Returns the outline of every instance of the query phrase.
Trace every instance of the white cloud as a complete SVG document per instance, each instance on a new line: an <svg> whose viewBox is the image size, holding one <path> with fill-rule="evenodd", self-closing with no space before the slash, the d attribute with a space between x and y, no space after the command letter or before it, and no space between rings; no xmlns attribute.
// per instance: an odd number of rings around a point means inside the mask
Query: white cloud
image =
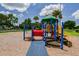
<svg viewBox="0 0 79 59"><path fill-rule="evenodd" d="M23 12L27 10L30 6L30 3L25 3L27 4L21 3L5 3L0 5L6 9L11 10L17 10L19 12Z"/></svg>
<svg viewBox="0 0 79 59"><path fill-rule="evenodd" d="M35 4L37 3L33 3L33 6L37 5Z"/></svg>
<svg viewBox="0 0 79 59"><path fill-rule="evenodd" d="M4 12L6 11L0 11L0 13L5 14L10 14L10 12L8 11Z"/></svg>
<svg viewBox="0 0 79 59"><path fill-rule="evenodd" d="M41 10L40 15L40 16L51 15L54 9L55 10L61 10L62 11L64 7L62 6L64 5L56 4L51 4L47 6L46 6Z"/></svg>
<svg viewBox="0 0 79 59"><path fill-rule="evenodd" d="M71 15L75 17L75 19L79 19L79 10L77 10Z"/></svg>
<svg viewBox="0 0 79 59"><path fill-rule="evenodd" d="M14 13L12 13L8 11L0 11L0 13L7 15L9 14L13 14L14 16L18 16Z"/></svg>
<svg viewBox="0 0 79 59"><path fill-rule="evenodd" d="M23 14L19 14L18 16L19 18L23 18L25 16Z"/></svg>
<svg viewBox="0 0 79 59"><path fill-rule="evenodd" d="M18 24L21 24L24 20L24 14L21 14L17 15L17 16L19 20L18 19Z"/></svg>

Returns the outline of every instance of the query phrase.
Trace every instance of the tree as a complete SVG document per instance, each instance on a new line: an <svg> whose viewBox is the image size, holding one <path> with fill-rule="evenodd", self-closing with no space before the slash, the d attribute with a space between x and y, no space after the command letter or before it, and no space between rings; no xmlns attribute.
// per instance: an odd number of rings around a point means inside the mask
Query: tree
<svg viewBox="0 0 79 59"><path fill-rule="evenodd" d="M38 16L34 16L34 18L33 18L35 21L36 22L34 26L35 26L36 29L38 27L38 23L40 23L36 21L40 19L39 18Z"/></svg>
<svg viewBox="0 0 79 59"><path fill-rule="evenodd" d="M41 29L41 23L37 22L37 26L36 23L31 23L32 25L32 27L33 25L35 29Z"/></svg>
<svg viewBox="0 0 79 59"><path fill-rule="evenodd" d="M62 15L60 10L55 10L52 12L52 16L55 16L57 19L57 33L59 33L59 32L58 29L59 31L58 26L58 19L62 19ZM58 37L58 34L57 35Z"/></svg>
<svg viewBox="0 0 79 59"><path fill-rule="evenodd" d="M25 24L28 25L29 30L31 27L31 19L29 18L25 20Z"/></svg>
<svg viewBox="0 0 79 59"><path fill-rule="evenodd" d="M19 25L19 26L22 30L23 29L25 24L28 25L29 30L31 27L31 19L30 18L26 18L28 19L24 19L26 20Z"/></svg>
<svg viewBox="0 0 79 59"><path fill-rule="evenodd" d="M35 21L36 23L38 19L39 21L39 17L38 16L34 16L34 18L33 18Z"/></svg>
<svg viewBox="0 0 79 59"><path fill-rule="evenodd" d="M2 29L6 29L8 23L7 22L7 16L3 14L0 13L0 26Z"/></svg>
<svg viewBox="0 0 79 59"><path fill-rule="evenodd" d="M79 25L78 25L74 27L76 28L74 29L79 29Z"/></svg>
<svg viewBox="0 0 79 59"><path fill-rule="evenodd" d="M1 14L0 12L0 26L1 24L0 28L5 29L9 29L15 26L13 25L18 22L18 18L16 17L12 14L7 14L9 15Z"/></svg>
<svg viewBox="0 0 79 59"><path fill-rule="evenodd" d="M22 29L24 28L24 23L23 21L20 25L19 23L19 28Z"/></svg>
<svg viewBox="0 0 79 59"><path fill-rule="evenodd" d="M64 23L64 28L70 29L74 29L76 24L75 21L69 20Z"/></svg>
<svg viewBox="0 0 79 59"><path fill-rule="evenodd" d="M25 19L24 23L25 21L25 24L30 25L31 25L31 20L32 19L29 18Z"/></svg>
<svg viewBox="0 0 79 59"><path fill-rule="evenodd" d="M7 19L9 23L8 24L9 28L12 28L10 29L16 28L16 25L18 21L18 18L13 14L8 14L7 17L9 19Z"/></svg>
<svg viewBox="0 0 79 59"><path fill-rule="evenodd" d="M11 24L15 25L18 21L18 18L12 14L8 14L8 19L11 23Z"/></svg>

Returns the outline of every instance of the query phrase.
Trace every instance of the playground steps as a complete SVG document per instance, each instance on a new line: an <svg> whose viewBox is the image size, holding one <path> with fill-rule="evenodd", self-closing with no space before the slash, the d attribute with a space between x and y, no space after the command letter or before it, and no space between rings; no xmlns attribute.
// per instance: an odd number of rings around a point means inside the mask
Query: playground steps
<svg viewBox="0 0 79 59"><path fill-rule="evenodd" d="M53 41L51 42L47 42L46 45L49 46L49 45L53 47L60 47L60 43L56 42L57 41Z"/></svg>
<svg viewBox="0 0 79 59"><path fill-rule="evenodd" d="M54 39L46 39L46 42L50 42L55 40Z"/></svg>
<svg viewBox="0 0 79 59"><path fill-rule="evenodd" d="M55 38L49 37L44 37L47 39L53 39Z"/></svg>
<svg viewBox="0 0 79 59"><path fill-rule="evenodd" d="M52 39L47 39L46 41L47 45L55 46L60 45L60 40L55 41ZM72 42L68 41L65 37L64 39L64 45L68 47L71 47L72 46Z"/></svg>

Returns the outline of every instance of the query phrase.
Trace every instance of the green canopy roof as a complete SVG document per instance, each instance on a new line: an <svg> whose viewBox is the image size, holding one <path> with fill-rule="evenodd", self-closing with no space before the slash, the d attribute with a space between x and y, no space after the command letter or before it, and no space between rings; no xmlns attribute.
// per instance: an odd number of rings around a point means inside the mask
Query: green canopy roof
<svg viewBox="0 0 79 59"><path fill-rule="evenodd" d="M50 22L52 19L52 23L55 23L57 19L55 18L57 17L52 16L48 16L44 18L43 17L42 22Z"/></svg>

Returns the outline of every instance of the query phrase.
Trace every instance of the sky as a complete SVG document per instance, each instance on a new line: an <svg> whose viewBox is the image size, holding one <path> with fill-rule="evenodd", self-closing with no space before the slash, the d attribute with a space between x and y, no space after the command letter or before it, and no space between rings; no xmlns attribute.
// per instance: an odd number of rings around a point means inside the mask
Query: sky
<svg viewBox="0 0 79 59"><path fill-rule="evenodd" d="M18 17L18 24L22 23L26 18L31 18L32 22L35 22L33 19L34 16L39 16L39 22L40 22L42 18L46 17L46 15L52 15L50 14L54 11L52 10L58 9L62 11L62 15L63 15L62 21L72 20L76 21L77 26L79 23L79 4L77 3L68 3L64 4L63 2L63 4L51 3L4 3L2 4L1 2L0 7L0 13L7 14L11 13Z"/></svg>

